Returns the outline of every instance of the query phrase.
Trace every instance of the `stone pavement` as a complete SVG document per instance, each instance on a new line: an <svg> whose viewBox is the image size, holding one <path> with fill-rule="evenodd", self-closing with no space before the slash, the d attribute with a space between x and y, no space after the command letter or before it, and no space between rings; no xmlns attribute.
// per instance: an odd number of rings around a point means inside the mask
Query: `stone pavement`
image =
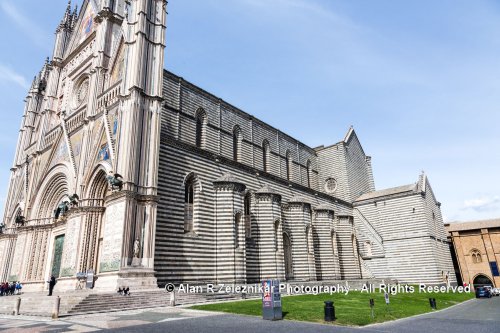
<svg viewBox="0 0 500 333"><path fill-rule="evenodd" d="M358 328L306 323L285 320L275 322L265 321L258 317L230 315L192 310L180 307L171 307L124 311L109 313L73 316L54 321L40 317L10 316L0 316L0 332L91 332L103 330L109 330L122 333L127 332L137 332L146 333L150 332L189 333L209 332L224 333L247 333L266 331L276 333L331 332L362 333L366 332L389 333L403 332L414 333L429 332L452 333L485 333L500 332L500 296L489 299L472 300L444 310L395 321Z"/></svg>
<svg viewBox="0 0 500 333"><path fill-rule="evenodd" d="M474 299L444 310L390 322L369 326L369 328L377 332L394 332L417 333L425 332L456 333L487 333L500 332L500 297L494 297L490 299Z"/></svg>
<svg viewBox="0 0 500 333"><path fill-rule="evenodd" d="M134 310L109 313L75 316L69 317L58 320L51 320L46 318L22 316L0 316L0 332L4 333L17 332L90 332L111 329L122 329L128 327L145 325L180 320L219 315L214 313L178 308L165 307L141 310Z"/></svg>

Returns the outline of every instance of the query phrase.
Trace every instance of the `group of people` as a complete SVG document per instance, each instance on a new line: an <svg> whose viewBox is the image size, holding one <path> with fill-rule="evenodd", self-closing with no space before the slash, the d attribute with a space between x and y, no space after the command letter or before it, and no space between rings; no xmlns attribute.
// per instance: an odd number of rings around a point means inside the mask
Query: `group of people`
<svg viewBox="0 0 500 333"><path fill-rule="evenodd" d="M19 281L17 282L10 282L12 283L6 282L0 283L0 296L7 296L12 295L21 294L22 285Z"/></svg>
<svg viewBox="0 0 500 333"><path fill-rule="evenodd" d="M121 295L126 296L130 296L130 291L129 287L120 287L117 292Z"/></svg>

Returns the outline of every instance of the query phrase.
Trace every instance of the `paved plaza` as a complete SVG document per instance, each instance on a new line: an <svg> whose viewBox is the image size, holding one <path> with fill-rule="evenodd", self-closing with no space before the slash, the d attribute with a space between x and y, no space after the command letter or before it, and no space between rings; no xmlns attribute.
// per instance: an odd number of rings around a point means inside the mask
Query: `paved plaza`
<svg viewBox="0 0 500 333"><path fill-rule="evenodd" d="M234 332L243 333L261 331L271 331L275 333L314 332L421 332L487 333L497 332L500 325L500 297L490 299L472 300L448 309L401 320L359 328L345 327L289 321L279 321L275 322L265 321L257 317L230 315L193 310L182 308L161 308L69 317L53 320L34 317L18 316L0 316L0 332L91 332L103 330L109 330L117 332L167 332L171 333L180 332L184 333L213 332Z"/></svg>

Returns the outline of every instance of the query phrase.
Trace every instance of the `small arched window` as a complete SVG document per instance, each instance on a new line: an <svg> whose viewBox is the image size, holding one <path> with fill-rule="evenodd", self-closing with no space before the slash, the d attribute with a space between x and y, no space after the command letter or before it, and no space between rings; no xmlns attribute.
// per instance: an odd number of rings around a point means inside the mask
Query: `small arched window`
<svg viewBox="0 0 500 333"><path fill-rule="evenodd" d="M197 112L195 117L196 121L196 138L195 143L197 148L203 148L205 140L206 124L206 118L207 120L206 114L204 110L200 108Z"/></svg>
<svg viewBox="0 0 500 333"><path fill-rule="evenodd" d="M309 240L310 234L310 228L311 227L307 226L305 231L306 245L306 249L307 253L310 253L310 244Z"/></svg>
<svg viewBox="0 0 500 333"><path fill-rule="evenodd" d="M264 140L263 145L263 168L264 172L269 172L270 154L270 146L268 141L266 140Z"/></svg>
<svg viewBox="0 0 500 333"><path fill-rule="evenodd" d="M365 249L365 252L366 256L371 257L372 255L372 243L370 241L366 241L364 245Z"/></svg>
<svg viewBox="0 0 500 333"><path fill-rule="evenodd" d="M286 155L286 174L287 180L291 180L292 176L292 160L290 152L287 152Z"/></svg>
<svg viewBox="0 0 500 333"><path fill-rule="evenodd" d="M239 248L240 246L240 240L239 233L241 222L241 213L237 213L235 216L235 221L234 232L235 232L234 236L235 248Z"/></svg>
<svg viewBox="0 0 500 333"><path fill-rule="evenodd" d="M193 177L189 177L186 182L185 187L185 203L184 226L184 232L187 233L194 231L194 213L195 191L195 185Z"/></svg>
<svg viewBox="0 0 500 333"><path fill-rule="evenodd" d="M312 172L311 161L307 161L307 166L306 164L307 170L306 169L307 175L307 185L310 189L311 187L311 174Z"/></svg>
<svg viewBox="0 0 500 333"><path fill-rule="evenodd" d="M331 236L332 253L334 256L336 252L336 236L334 231L332 231Z"/></svg>
<svg viewBox="0 0 500 333"><path fill-rule="evenodd" d="M280 222L278 219L274 224L274 230L275 250L276 252L279 251L279 232Z"/></svg>
<svg viewBox="0 0 500 333"><path fill-rule="evenodd" d="M245 195L244 202L244 214L245 230L245 234L246 238L251 238L252 236L251 221L251 195L252 194L248 193Z"/></svg>
<svg viewBox="0 0 500 333"><path fill-rule="evenodd" d="M241 129L237 126L236 125L233 131L233 160L237 162L241 161L240 160L241 148L241 142L242 140Z"/></svg>
<svg viewBox="0 0 500 333"><path fill-rule="evenodd" d="M471 249L471 254L473 263L480 263L482 262L482 258L480 250L474 249L472 251Z"/></svg>

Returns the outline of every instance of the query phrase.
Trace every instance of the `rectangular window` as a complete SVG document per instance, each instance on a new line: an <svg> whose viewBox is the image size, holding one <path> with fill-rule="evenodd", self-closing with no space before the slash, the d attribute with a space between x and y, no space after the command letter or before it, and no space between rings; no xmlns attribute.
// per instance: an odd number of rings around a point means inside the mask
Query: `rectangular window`
<svg viewBox="0 0 500 333"><path fill-rule="evenodd" d="M495 277L500 276L498 267L497 262L493 261L494 262L490 262L490 266L493 277L494 275Z"/></svg>

